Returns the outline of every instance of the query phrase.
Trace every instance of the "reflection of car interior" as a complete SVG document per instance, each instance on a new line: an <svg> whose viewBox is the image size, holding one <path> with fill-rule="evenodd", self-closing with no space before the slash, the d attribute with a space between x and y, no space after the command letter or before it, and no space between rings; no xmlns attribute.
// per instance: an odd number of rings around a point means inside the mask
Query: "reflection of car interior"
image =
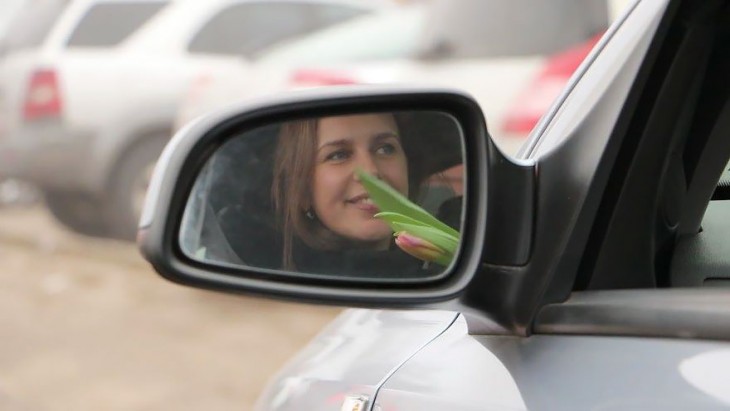
<svg viewBox="0 0 730 411"><path fill-rule="evenodd" d="M208 237L200 240L213 253L217 251L219 255L210 254L205 257L230 262L242 262L248 265L260 267L279 267L281 257L281 239L276 228L276 220L270 196L273 154L279 127L273 126L247 132L245 138L233 139L218 151L209 164L212 173L210 186L206 188L207 196L207 217L204 226L211 227Z"/></svg>
<svg viewBox="0 0 730 411"><path fill-rule="evenodd" d="M199 234L199 246L190 247L193 251L205 247L205 259L263 267L279 268L281 263L282 241L273 207L271 196L273 161L279 126L273 125L246 132L238 138L234 138L221 147L201 174L206 181L196 185L196 196L206 205L199 207L199 212L203 217L198 219ZM413 179L422 183L416 202L448 224L458 229L461 222L461 198L453 188L454 170L461 170L461 139L453 122L449 117L408 113L403 116L409 125L401 127L404 149L408 154ZM448 175L441 173L449 170Z"/></svg>

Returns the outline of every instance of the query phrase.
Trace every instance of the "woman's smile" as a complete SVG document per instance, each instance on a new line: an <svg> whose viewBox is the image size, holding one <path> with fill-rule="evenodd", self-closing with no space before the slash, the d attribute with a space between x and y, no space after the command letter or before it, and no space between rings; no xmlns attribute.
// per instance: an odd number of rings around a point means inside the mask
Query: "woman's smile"
<svg viewBox="0 0 730 411"><path fill-rule="evenodd" d="M356 207L373 215L379 212L379 210L377 206L367 194L362 194L346 200L345 203Z"/></svg>

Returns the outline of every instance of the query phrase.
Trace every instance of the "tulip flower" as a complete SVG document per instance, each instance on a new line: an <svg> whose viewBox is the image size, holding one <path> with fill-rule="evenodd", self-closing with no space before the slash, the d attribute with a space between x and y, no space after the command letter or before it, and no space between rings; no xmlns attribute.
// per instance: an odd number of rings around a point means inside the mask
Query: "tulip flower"
<svg viewBox="0 0 730 411"><path fill-rule="evenodd" d="M408 233L408 232L403 231L395 233L396 238L395 242L397 246L405 252L415 257L424 261L435 262L445 266L451 262L453 255L429 242Z"/></svg>
<svg viewBox="0 0 730 411"><path fill-rule="evenodd" d="M425 261L431 261L446 266L452 261L459 245L460 233L436 218L422 208L415 204L384 182L361 170L356 170L357 175L373 201L381 211L375 217L380 218L389 224L396 237L396 243L402 250L415 257Z"/></svg>

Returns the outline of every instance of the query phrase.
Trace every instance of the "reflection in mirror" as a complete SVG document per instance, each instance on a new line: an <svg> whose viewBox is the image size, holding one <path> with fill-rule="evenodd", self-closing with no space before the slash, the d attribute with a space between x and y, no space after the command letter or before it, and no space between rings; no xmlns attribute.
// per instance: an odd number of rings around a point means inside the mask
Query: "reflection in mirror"
<svg viewBox="0 0 730 411"><path fill-rule="evenodd" d="M188 257L202 262L304 273L308 275L386 281L421 280L436 277L446 272L458 248L463 212L463 137L458 122L448 114L431 111L371 113L305 119L267 125L232 136L211 157L198 176L187 203L180 229L180 247Z"/></svg>

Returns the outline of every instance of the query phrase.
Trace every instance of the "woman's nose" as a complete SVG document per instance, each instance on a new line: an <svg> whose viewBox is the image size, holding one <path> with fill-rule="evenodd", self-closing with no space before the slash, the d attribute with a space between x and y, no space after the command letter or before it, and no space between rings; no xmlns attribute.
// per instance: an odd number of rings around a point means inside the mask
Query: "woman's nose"
<svg viewBox="0 0 730 411"><path fill-rule="evenodd" d="M359 155L356 163L356 167L380 179L379 171L377 165L372 156L368 154ZM356 173L355 178L359 181Z"/></svg>

